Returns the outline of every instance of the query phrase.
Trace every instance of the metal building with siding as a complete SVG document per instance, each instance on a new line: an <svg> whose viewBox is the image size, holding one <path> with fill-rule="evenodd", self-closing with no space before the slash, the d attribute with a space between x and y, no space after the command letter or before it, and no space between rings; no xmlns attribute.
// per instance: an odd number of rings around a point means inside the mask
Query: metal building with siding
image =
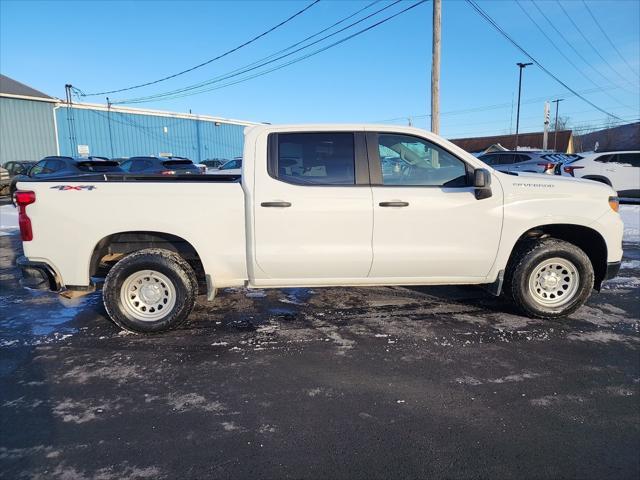
<svg viewBox="0 0 640 480"><path fill-rule="evenodd" d="M210 116L94 104L75 103L69 104L38 91L5 76L0 76L0 165L12 160L38 160L48 155L78 156L84 154L117 158L144 155L169 155L186 157L197 163L210 159L231 159L242 154L244 128L256 123Z"/></svg>
<svg viewBox="0 0 640 480"><path fill-rule="evenodd" d="M134 156L167 154L191 158L195 163L210 159L231 159L242 154L244 128L255 123L201 115L186 114L89 104L74 104L70 107L64 103L56 106L55 115L57 124L60 155L78 155L78 145L90 154L113 158Z"/></svg>
<svg viewBox="0 0 640 480"><path fill-rule="evenodd" d="M57 139L55 128L54 110L58 100L10 78L0 74L0 166L9 161L21 160L34 161L48 155L54 155L58 152Z"/></svg>

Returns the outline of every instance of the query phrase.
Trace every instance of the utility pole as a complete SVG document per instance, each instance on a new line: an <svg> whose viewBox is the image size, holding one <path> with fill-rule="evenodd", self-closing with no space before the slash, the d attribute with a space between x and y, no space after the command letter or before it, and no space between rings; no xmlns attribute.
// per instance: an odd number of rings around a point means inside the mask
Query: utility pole
<svg viewBox="0 0 640 480"><path fill-rule="evenodd" d="M559 102L563 101L565 99L556 99L551 102L556 103L555 123L554 124L554 151L556 151L557 142L558 118Z"/></svg>
<svg viewBox="0 0 640 480"><path fill-rule="evenodd" d="M519 83L518 90L517 113L516 123L515 144L515 151L519 150L518 149L519 124L520 108L521 95L522 75L522 70L533 63L516 63L519 68Z"/></svg>
<svg viewBox="0 0 640 480"><path fill-rule="evenodd" d="M107 104L108 110L107 112L108 122L109 139L110 143L110 150L111 158L115 157L114 156L113 141L112 133L111 116L111 103L109 97L106 97Z"/></svg>
<svg viewBox="0 0 640 480"><path fill-rule="evenodd" d="M439 94L440 72L441 33L441 0L433 0L433 25L432 48L431 92L431 131L436 134L439 134Z"/></svg>
<svg viewBox="0 0 640 480"><path fill-rule="evenodd" d="M65 87L66 98L67 118L68 127L69 133L69 137L70 155L75 156L77 153L77 142L75 128L73 105L73 86L70 84L66 84Z"/></svg>
<svg viewBox="0 0 640 480"><path fill-rule="evenodd" d="M550 105L548 101L545 101L544 106L544 122L543 145L543 151L546 151L548 146L548 135L550 119Z"/></svg>

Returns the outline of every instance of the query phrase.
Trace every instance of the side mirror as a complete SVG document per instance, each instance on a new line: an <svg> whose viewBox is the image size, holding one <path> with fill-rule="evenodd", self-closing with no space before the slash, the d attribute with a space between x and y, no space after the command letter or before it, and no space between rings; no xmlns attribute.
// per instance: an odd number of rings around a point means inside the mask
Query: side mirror
<svg viewBox="0 0 640 480"><path fill-rule="evenodd" d="M492 196L491 185L491 177L490 172L486 169L474 169L474 180L473 185L475 189L475 195L477 200L488 198Z"/></svg>

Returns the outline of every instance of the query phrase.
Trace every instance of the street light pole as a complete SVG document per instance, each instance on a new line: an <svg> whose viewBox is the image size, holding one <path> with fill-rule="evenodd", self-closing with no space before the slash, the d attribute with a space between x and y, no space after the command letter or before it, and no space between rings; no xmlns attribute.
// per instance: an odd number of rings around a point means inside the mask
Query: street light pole
<svg viewBox="0 0 640 480"><path fill-rule="evenodd" d="M519 68L519 85L518 90L517 113L516 125L515 142L515 151L519 150L518 149L519 124L520 106L521 95L522 73L523 69L527 66L532 65L532 63L516 63Z"/></svg>
<svg viewBox="0 0 640 480"><path fill-rule="evenodd" d="M554 124L554 151L556 151L557 140L558 122L558 118L559 102L563 101L565 99L556 99L551 102L556 103L555 123Z"/></svg>

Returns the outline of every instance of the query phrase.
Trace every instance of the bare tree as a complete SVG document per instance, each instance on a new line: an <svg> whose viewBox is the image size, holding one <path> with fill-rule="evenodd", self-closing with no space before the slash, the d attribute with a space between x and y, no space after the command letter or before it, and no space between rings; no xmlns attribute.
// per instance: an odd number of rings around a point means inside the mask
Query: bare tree
<svg viewBox="0 0 640 480"><path fill-rule="evenodd" d="M556 126L555 124L554 127L554 131L559 131L566 130L570 121L570 117L566 116L559 116L557 120Z"/></svg>

